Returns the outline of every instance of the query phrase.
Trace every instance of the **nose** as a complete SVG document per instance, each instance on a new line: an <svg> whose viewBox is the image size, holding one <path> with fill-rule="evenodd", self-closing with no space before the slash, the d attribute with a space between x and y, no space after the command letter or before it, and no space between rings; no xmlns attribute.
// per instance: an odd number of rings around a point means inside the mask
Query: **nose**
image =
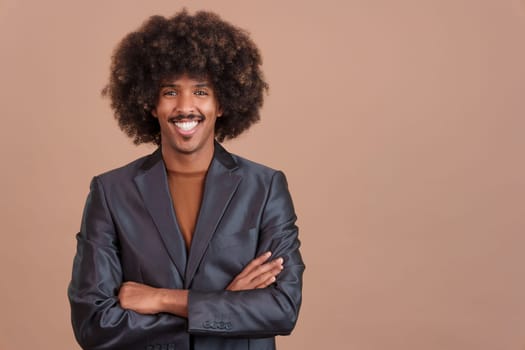
<svg viewBox="0 0 525 350"><path fill-rule="evenodd" d="M192 94L184 93L178 96L175 111L178 114L183 114L185 115L190 114L194 114L195 110L193 98Z"/></svg>

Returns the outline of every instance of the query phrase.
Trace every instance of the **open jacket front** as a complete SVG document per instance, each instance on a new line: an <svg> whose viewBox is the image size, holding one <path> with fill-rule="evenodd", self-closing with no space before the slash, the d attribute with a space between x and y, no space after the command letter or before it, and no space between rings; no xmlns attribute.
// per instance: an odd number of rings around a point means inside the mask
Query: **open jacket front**
<svg viewBox="0 0 525 350"><path fill-rule="evenodd" d="M214 156L206 177L203 198L191 246L188 253L178 226L169 191L166 172L160 149L123 167L95 177L85 206L69 290L73 326L76 338L84 349L157 349L161 350L198 349L275 349L274 335L290 334L296 322L301 302L302 275L304 267L299 250L298 230L295 224L296 217L284 174L229 153L216 143ZM157 287L176 289L189 289L188 319L169 314L143 315L120 307L117 297L120 286L124 281L133 281ZM275 283L265 289L231 292L224 289L251 260L266 251L272 251L272 258L283 257L285 269L278 275Z"/></svg>

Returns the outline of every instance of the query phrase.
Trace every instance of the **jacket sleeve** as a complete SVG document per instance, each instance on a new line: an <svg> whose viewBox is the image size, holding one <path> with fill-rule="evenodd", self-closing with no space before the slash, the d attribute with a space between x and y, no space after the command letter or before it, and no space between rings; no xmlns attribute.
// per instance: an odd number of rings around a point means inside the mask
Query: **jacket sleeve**
<svg viewBox="0 0 525 350"><path fill-rule="evenodd" d="M74 260L72 278L68 290L68 295L71 307L71 316L74 333L77 340L83 349L144 349L148 345L143 342L153 339L157 342L173 343L178 333L186 334L186 331L178 332L179 329L185 330L185 320L176 316L167 314L151 315L142 315L132 311L121 309L117 296L123 279L119 253L119 245L114 223L107 205L102 184L95 177L92 182L82 218L81 229L77 236L77 252Z"/></svg>
<svg viewBox="0 0 525 350"><path fill-rule="evenodd" d="M195 290L189 290L188 315L188 331L192 334L197 334L234 337L265 337L290 334L295 325L297 320L302 298L302 275L305 268L299 250L298 229L295 224L296 217L284 174L280 172L275 172L273 177L261 218L261 229L258 248L258 254L270 250L274 258L282 257L284 261L284 269L277 277L276 282L267 288L261 289L241 291L217 291L206 292Z"/></svg>

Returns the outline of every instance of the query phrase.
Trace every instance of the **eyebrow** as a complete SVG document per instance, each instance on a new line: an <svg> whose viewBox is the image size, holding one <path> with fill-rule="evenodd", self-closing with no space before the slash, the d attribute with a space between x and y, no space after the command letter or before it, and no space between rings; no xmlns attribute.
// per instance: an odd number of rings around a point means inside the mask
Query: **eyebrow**
<svg viewBox="0 0 525 350"><path fill-rule="evenodd" d="M203 88L201 87L209 87L210 85L210 84L206 82L202 82L200 83L195 84L191 87ZM167 84L161 84L160 86L161 88L168 87L174 88L176 87L180 87L180 85L178 84L169 83Z"/></svg>

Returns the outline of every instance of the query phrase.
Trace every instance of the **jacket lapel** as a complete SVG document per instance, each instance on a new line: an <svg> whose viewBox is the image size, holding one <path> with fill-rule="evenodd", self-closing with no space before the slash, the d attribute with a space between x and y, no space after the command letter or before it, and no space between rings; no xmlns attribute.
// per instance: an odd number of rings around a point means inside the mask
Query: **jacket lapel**
<svg viewBox="0 0 525 350"><path fill-rule="evenodd" d="M142 166L142 172L136 176L134 180L143 199L146 207L152 218L160 234L166 249L170 257L180 274L181 278L183 278L186 267L187 256L185 244L176 219L174 212L168 185L167 176L164 163L162 159L161 149L159 147Z"/></svg>
<svg viewBox="0 0 525 350"><path fill-rule="evenodd" d="M192 280L205 252L209 242L215 231L242 178L232 172L238 167L232 156L216 142L214 156L206 177L203 197L199 214L191 244L184 282L186 288L190 288Z"/></svg>

